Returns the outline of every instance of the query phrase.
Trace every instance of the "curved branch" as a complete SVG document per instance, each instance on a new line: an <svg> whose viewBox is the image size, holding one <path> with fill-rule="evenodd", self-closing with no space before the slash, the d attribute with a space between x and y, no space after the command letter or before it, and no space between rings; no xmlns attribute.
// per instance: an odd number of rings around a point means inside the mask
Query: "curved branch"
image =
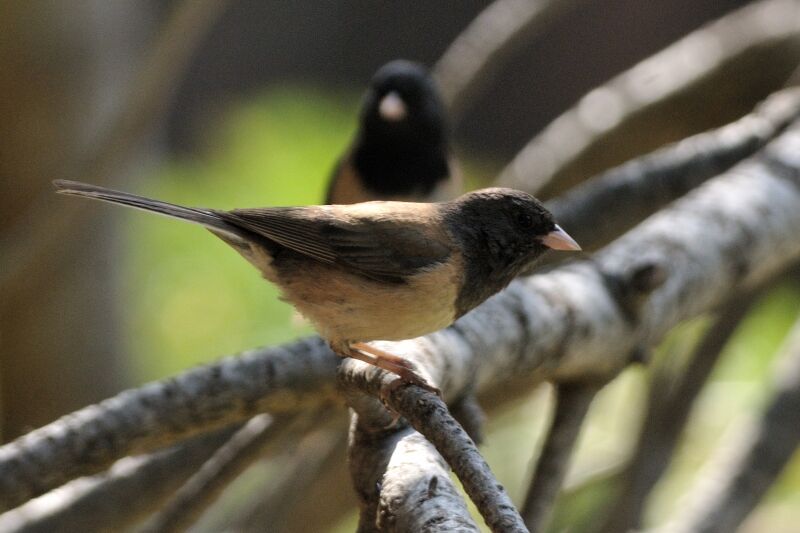
<svg viewBox="0 0 800 533"><path fill-rule="evenodd" d="M368 414L364 418L355 413L352 417L348 456L352 480L360 501L359 533L384 531L426 531L430 532L465 531L480 531L470 517L466 504L450 478L448 466L431 443L410 427L386 428L387 422L379 423Z"/></svg>
<svg viewBox="0 0 800 533"><path fill-rule="evenodd" d="M647 216L758 151L800 116L800 89L794 88L775 93L756 107L752 113L726 126L691 137L620 166L591 179L546 204L556 218L585 249L595 249L623 233Z"/></svg>
<svg viewBox="0 0 800 533"><path fill-rule="evenodd" d="M309 425L306 416L301 415L291 422L288 418L276 419L263 413L252 418L213 454L190 479L179 488L167 505L148 522L142 531L148 533L184 531L195 522L206 508L216 500L224 488L255 460L267 453L267 444L272 448L288 445L290 441L286 436L296 437L296 430L300 427Z"/></svg>
<svg viewBox="0 0 800 533"><path fill-rule="evenodd" d="M178 83L182 78L192 54L205 35L228 5L228 0L184 0L175 7L171 16L160 31L145 57L133 83L127 100L98 140L90 145L90 152L69 171L64 176L79 176L90 181L101 183L117 173L162 116ZM67 202L53 209L51 188L47 187L43 197L29 209L27 214L0 239L0 291L11 287L42 254L60 254L69 240L64 238L65 231L72 231L86 210Z"/></svg>
<svg viewBox="0 0 800 533"><path fill-rule="evenodd" d="M547 437L536 466L523 506L522 515L529 530L533 533L546 530L554 504L563 484L572 455L573 450L589 407L599 389L599 385L583 384L561 384L556 387L556 400L554 417L547 432Z"/></svg>
<svg viewBox="0 0 800 533"><path fill-rule="evenodd" d="M679 322L706 312L727 299L733 286L750 287L770 277L800 257L800 190L800 129L794 124L756 157L741 164L674 203L599 252L594 260L580 262L517 281L447 329L418 339L387 344L387 349L413 360L431 382L439 385L446 397L460 397L474 385L479 392L530 380L578 381L612 376L628 363L626 356L637 346L651 344ZM67 416L0 448L0 507L8 509L80 475L96 472L123 455L146 451L265 410L279 412L332 401L337 360L320 339L314 338L193 370L174 379L130 391ZM654 264L668 274L667 282L633 313L627 300L639 272Z"/></svg>
<svg viewBox="0 0 800 533"><path fill-rule="evenodd" d="M433 75L438 83L442 97L452 120L456 122L469 102L499 67L503 64L503 60L521 45L533 37L549 21L578 4L580 0L495 0L477 16L461 34L453 41L433 68Z"/></svg>
<svg viewBox="0 0 800 533"><path fill-rule="evenodd" d="M797 415L800 410L800 321L798 321L782 349L783 355L776 366L775 378L776 392L756 423L749 424L725 440L721 452L714 457L706 478L710 482L702 483L691 493L690 508L676 523L668 527L666 531L686 533L722 533L736 530L773 484L800 444L800 426L797 422Z"/></svg>
<svg viewBox="0 0 800 533"><path fill-rule="evenodd" d="M293 411L308 405L316 406L336 400L335 371L339 360L321 339L312 338L281 347L259 350L226 359L216 364L188 371L180 376L124 392L101 403L82 409L0 448L0 509L8 509L77 477L101 471L115 460L126 455L149 452L199 433L241 421L263 411L282 412Z"/></svg>
<svg viewBox="0 0 800 533"><path fill-rule="evenodd" d="M525 146L500 174L498 185L526 190L543 198L551 198L556 190L565 190L589 176L662 145L715 125L731 120L742 106L779 88L800 61L800 4L795 0L765 0L746 6L691 34L584 96L574 108L561 115ZM704 112L706 123L701 123L695 107L712 100L718 116ZM683 108L685 126L680 122L675 106ZM760 69L757 77L740 75L754 68ZM730 88L731 94L719 92L722 85ZM737 79L738 83L731 85L729 79Z"/></svg>
<svg viewBox="0 0 800 533"><path fill-rule="evenodd" d="M734 298L714 321L693 350L686 368L682 369L677 383L670 387L665 382L669 379L658 368L654 369L655 375L650 385L648 408L634 453L623 474L621 491L606 513L607 518L601 531L608 533L631 530L640 527L644 505L653 488L667 468L695 400L706 382L724 347L764 290L758 290Z"/></svg>
<svg viewBox="0 0 800 533"><path fill-rule="evenodd" d="M235 431L235 426L190 439L167 450L145 456L124 458L114 464L108 472L91 478L77 479L12 511L0 515L0 531L8 533L48 533L61 530L78 531L88 531L99 523L114 528L121 529L132 525L146 516L170 497L183 481L193 474Z"/></svg>
<svg viewBox="0 0 800 533"><path fill-rule="evenodd" d="M492 532L523 532L527 531L520 516L503 487L498 482L472 440L452 416L443 400L434 394L418 387L391 387L384 384L383 377L362 363L348 360L343 363L339 372L339 380L347 390L363 392L376 397L382 396L388 408L401 415L413 428L427 439L450 466ZM419 487L419 476L425 477L428 487L426 495L416 501L410 511L412 516L419 514L421 508L426 508L426 501L442 494L437 490L439 481L434 482L420 466L412 462L406 475L413 475L413 484ZM375 402L353 401L352 405L361 418L368 418L371 426L386 426L386 413L375 415ZM429 520L437 520L436 531L445 531L437 522L453 513L442 508L437 516L432 508L425 515L434 514ZM407 489L408 481L389 474L388 470L383 483L392 488L395 481ZM381 472L393 464L391 458L387 465L379 465L371 471ZM402 456L402 451L392 450L391 457ZM406 429L398 432L413 439ZM387 457L387 453L379 453L376 457ZM405 463L412 457L404 456ZM435 487L431 490L430 485L435 483Z"/></svg>

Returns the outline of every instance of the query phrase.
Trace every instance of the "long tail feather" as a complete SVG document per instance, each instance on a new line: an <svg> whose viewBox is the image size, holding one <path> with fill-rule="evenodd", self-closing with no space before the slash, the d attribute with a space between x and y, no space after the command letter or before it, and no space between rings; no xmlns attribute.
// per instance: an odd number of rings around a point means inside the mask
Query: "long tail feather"
<svg viewBox="0 0 800 533"><path fill-rule="evenodd" d="M52 182L58 193L62 194L86 197L139 209L191 222L202 225L217 232L221 232L236 239L247 239L245 231L223 220L215 211L207 209L186 207L85 183L66 180L56 180Z"/></svg>

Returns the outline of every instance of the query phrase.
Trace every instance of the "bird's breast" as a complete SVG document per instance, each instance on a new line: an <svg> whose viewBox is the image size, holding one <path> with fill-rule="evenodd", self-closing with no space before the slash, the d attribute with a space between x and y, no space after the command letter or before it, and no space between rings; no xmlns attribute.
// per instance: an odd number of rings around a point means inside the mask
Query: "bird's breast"
<svg viewBox="0 0 800 533"><path fill-rule="evenodd" d="M456 315L455 304L462 277L459 257L452 256L446 261L432 266L408 278L402 283L389 283L373 280L353 273L339 266L300 260L301 264L281 264L277 269L278 282L286 299L314 324L320 335L329 340L339 341L399 340L417 337L446 327L454 321Z"/></svg>

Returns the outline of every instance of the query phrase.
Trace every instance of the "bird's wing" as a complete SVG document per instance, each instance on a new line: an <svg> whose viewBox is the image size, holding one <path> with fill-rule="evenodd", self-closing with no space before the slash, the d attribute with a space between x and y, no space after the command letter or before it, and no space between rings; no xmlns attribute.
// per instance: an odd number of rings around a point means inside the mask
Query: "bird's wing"
<svg viewBox="0 0 800 533"><path fill-rule="evenodd" d="M386 216L385 210L375 213L354 209L349 206L314 206L310 207L243 209L219 213L226 221L260 235L296 252L326 263L341 265L370 278L393 282L400 282L423 269L444 261L450 254L450 248L438 232L432 230L421 218L409 217L406 211L396 217Z"/></svg>

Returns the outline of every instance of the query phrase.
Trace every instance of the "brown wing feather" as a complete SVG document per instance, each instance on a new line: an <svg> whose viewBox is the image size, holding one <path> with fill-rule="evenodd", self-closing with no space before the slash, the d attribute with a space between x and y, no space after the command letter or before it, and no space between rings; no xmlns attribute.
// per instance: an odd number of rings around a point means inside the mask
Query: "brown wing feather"
<svg viewBox="0 0 800 533"><path fill-rule="evenodd" d="M309 206L311 207L243 209L219 213L226 221L265 237L285 247L322 262L345 266L371 278L399 282L423 269L444 261L450 255L450 249L439 234L427 230L423 220L416 220L405 213L398 217L387 216L385 211L366 212L346 206Z"/></svg>

